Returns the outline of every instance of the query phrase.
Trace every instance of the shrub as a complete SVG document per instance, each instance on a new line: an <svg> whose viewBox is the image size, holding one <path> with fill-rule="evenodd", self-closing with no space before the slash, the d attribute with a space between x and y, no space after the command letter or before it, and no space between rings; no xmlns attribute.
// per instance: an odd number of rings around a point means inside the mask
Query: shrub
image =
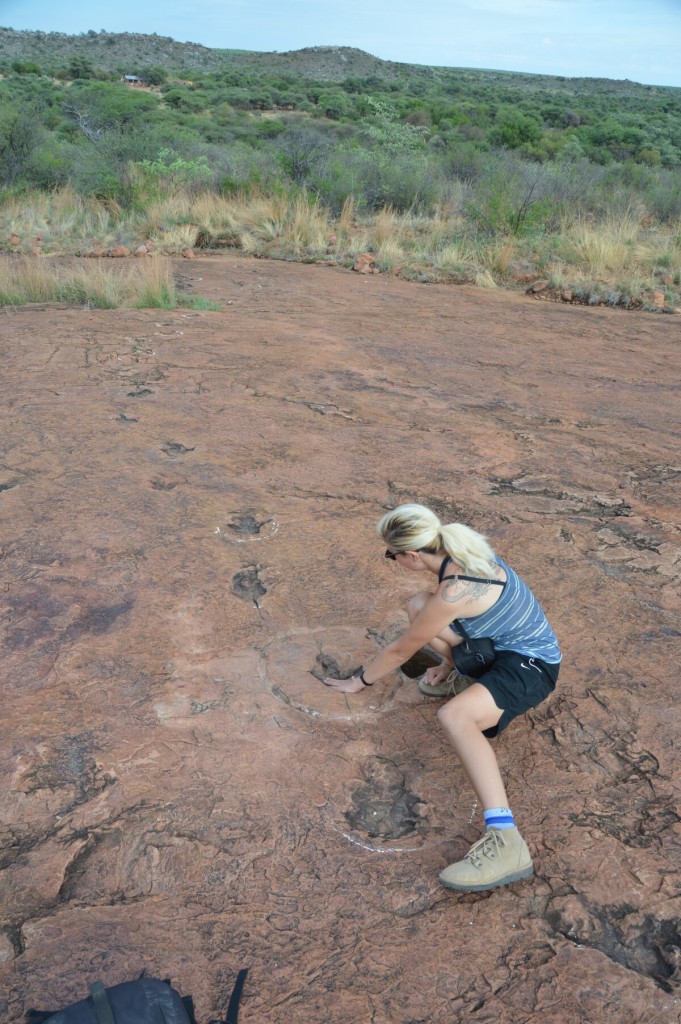
<svg viewBox="0 0 681 1024"><path fill-rule="evenodd" d="M466 213L481 230L492 233L509 233L516 236L520 236L538 228L547 226L547 222L558 219L559 212L551 200L547 183L547 178L541 165L533 165L508 157L495 160L474 185L472 195L466 207Z"/></svg>
<svg viewBox="0 0 681 1024"><path fill-rule="evenodd" d="M541 136L541 126L537 119L518 110L512 109L502 110L490 135L490 140L493 145L513 149L538 143Z"/></svg>
<svg viewBox="0 0 681 1024"><path fill-rule="evenodd" d="M137 166L155 190L181 187L190 190L206 185L212 177L213 173L204 156L189 160L185 159L177 152L169 148L163 148L154 161L148 160L140 161Z"/></svg>
<svg viewBox="0 0 681 1024"><path fill-rule="evenodd" d="M310 184L314 176L318 178L332 145L327 135L312 127L301 125L289 128L280 135L276 145L279 162L285 174L297 185L304 186Z"/></svg>
<svg viewBox="0 0 681 1024"><path fill-rule="evenodd" d="M11 68L16 74L23 75L31 74L42 75L42 70L39 65L34 62L28 61L22 61L16 60L11 63Z"/></svg>
<svg viewBox="0 0 681 1024"><path fill-rule="evenodd" d="M366 211L374 211L388 205L398 211L432 208L437 200L437 175L427 154L406 152L391 155L379 149L368 150L362 147L337 147L325 162L319 177L311 177L310 185L334 213L339 213L348 197L354 196L360 208Z"/></svg>
<svg viewBox="0 0 681 1024"><path fill-rule="evenodd" d="M44 132L36 115L28 106L19 105L13 109L11 108L0 112L0 180L6 185L13 185L25 172L32 156L43 140Z"/></svg>

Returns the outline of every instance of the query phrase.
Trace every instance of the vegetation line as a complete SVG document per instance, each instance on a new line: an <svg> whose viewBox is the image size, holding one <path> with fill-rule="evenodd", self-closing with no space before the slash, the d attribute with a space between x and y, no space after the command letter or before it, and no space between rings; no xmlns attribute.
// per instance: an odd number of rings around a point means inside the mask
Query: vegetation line
<svg viewBox="0 0 681 1024"><path fill-rule="evenodd" d="M470 282L489 287L526 288L567 301L657 310L681 309L681 90L617 82L395 64L350 48L318 47L281 55L220 51L150 36L89 32L76 37L52 33L23 33L0 28L0 250L21 255L103 253L123 246L134 252L142 245L166 256L187 249L231 249L273 258L336 262L350 267L361 254L363 267L422 281Z"/></svg>

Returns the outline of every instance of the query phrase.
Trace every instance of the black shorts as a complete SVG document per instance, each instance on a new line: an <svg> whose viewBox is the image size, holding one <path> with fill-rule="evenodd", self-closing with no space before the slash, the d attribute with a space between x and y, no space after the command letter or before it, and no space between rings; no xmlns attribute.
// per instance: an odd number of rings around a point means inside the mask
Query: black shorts
<svg viewBox="0 0 681 1024"><path fill-rule="evenodd" d="M514 719L540 703L553 692L558 676L560 663L552 664L514 652L501 650L496 652L495 662L491 668L476 681L487 688L497 706L503 713L497 725L482 731L487 738L494 738Z"/></svg>

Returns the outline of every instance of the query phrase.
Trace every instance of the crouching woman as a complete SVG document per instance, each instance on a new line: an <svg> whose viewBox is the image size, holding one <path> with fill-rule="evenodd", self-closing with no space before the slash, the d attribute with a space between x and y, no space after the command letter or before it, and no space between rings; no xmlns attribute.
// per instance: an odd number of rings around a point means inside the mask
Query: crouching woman
<svg viewBox="0 0 681 1024"><path fill-rule="evenodd" d="M561 655L557 639L535 596L519 576L494 553L485 537L464 524L443 524L430 509L410 503L387 513L376 526L387 547L385 557L395 562L400 568L437 577L437 589L418 593L408 604L410 627L357 674L345 680L326 678L325 684L347 693L359 692L395 670L425 645L431 647L442 659L440 664L430 668L419 684L423 693L434 696L456 695L438 710L438 718L470 781L484 813L485 833L460 861L442 870L439 881L450 889L480 891L514 882L534 874L531 857L514 819L490 739L495 737L514 719L549 696L556 685ZM494 644L494 662L469 686L455 670L455 648L467 639L490 638Z"/></svg>

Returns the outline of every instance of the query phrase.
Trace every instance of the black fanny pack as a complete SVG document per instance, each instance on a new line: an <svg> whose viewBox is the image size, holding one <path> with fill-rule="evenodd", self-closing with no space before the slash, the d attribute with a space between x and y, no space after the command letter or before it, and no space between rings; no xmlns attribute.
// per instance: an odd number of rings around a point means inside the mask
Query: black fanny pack
<svg viewBox="0 0 681 1024"><path fill-rule="evenodd" d="M491 668L496 659L496 652L493 640L485 637L479 638L471 638L466 631L460 620L456 619L454 624L464 637L463 642L453 648L454 663L458 672L463 676L478 678Z"/></svg>

